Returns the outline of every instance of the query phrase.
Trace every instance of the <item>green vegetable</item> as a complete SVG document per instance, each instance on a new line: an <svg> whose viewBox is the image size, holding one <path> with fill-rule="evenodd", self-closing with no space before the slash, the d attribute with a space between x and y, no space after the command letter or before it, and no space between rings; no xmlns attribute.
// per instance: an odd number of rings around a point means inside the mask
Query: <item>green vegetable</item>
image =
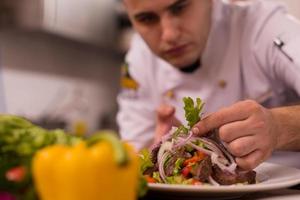
<svg viewBox="0 0 300 200"><path fill-rule="evenodd" d="M170 161L172 157L170 154L166 156L165 160L162 160L164 167L165 168L168 164Z"/></svg>
<svg viewBox="0 0 300 200"><path fill-rule="evenodd" d="M76 143L80 141L81 139L67 134L61 130L54 130L50 131L39 127L32 124L28 121L20 117L9 115L0 115L0 156L3 154L12 154L16 156L26 157L30 157L38 150L46 146L53 144L66 144L71 145Z"/></svg>
<svg viewBox="0 0 300 200"><path fill-rule="evenodd" d="M205 148L205 144L200 140L196 140L198 141L193 142L194 144L200 147Z"/></svg>
<svg viewBox="0 0 300 200"><path fill-rule="evenodd" d="M185 159L181 158L178 158L175 163L175 166L173 172L175 174L179 174L182 167L182 165Z"/></svg>
<svg viewBox="0 0 300 200"><path fill-rule="evenodd" d="M149 150L147 149L143 149L140 153L140 170L142 174L149 168L153 167L154 165L151 159L151 155Z"/></svg>
<svg viewBox="0 0 300 200"><path fill-rule="evenodd" d="M167 179L167 183L170 184L174 184L187 185L191 185L193 181L193 178L185 179L187 178L185 178L181 175L174 175L176 176L172 176L165 178Z"/></svg>
<svg viewBox="0 0 300 200"><path fill-rule="evenodd" d="M199 121L201 120L200 114L203 108L204 104L204 103L200 98L196 98L196 105L191 97L184 97L183 100L184 104L185 116L187 123L188 121L188 126L191 128Z"/></svg>
<svg viewBox="0 0 300 200"><path fill-rule="evenodd" d="M14 195L19 199L28 200L36 200L37 198L34 190L31 172L31 160L38 150L48 146L58 144L69 145L71 146L77 144L84 139L65 133L63 130L47 130L37 126L25 119L21 117L9 115L0 115L0 191L6 191ZM9 181L5 175L7 171L17 166L21 166L27 169L25 177L22 182L15 182ZM114 146L116 146L116 152L115 154L117 162L122 165L126 163L128 160L127 154L124 154L123 150L115 139L109 136L105 139L111 140ZM150 152L144 154L141 159L145 163L141 166L143 170L153 166L150 156ZM147 191L147 183L141 173L140 175L139 196L143 196ZM91 145L97 141L104 139L103 136L96 136L86 140Z"/></svg>
<svg viewBox="0 0 300 200"><path fill-rule="evenodd" d="M195 150L194 149L192 146L188 145L187 146L186 144L185 149L187 152L191 152Z"/></svg>
<svg viewBox="0 0 300 200"><path fill-rule="evenodd" d="M179 135L183 133L184 134L188 134L188 128L184 127L186 126L180 125L182 126L179 126L173 134L172 136L174 137L178 137Z"/></svg>
<svg viewBox="0 0 300 200"><path fill-rule="evenodd" d="M148 185L146 180L143 174L147 169L153 167L154 165L153 161L152 163L151 155L150 151L147 149L143 149L140 153L139 155L140 159L140 170L139 181L138 196L141 197L142 197L147 193L148 189Z"/></svg>
<svg viewBox="0 0 300 200"><path fill-rule="evenodd" d="M154 171L152 176L158 183L162 183L162 181L160 177L160 175L158 171L155 172Z"/></svg>
<svg viewBox="0 0 300 200"><path fill-rule="evenodd" d="M142 197L145 196L148 191L148 185L146 180L142 174L140 174L139 178L138 193L138 197Z"/></svg>
<svg viewBox="0 0 300 200"><path fill-rule="evenodd" d="M182 175L174 175L176 176L172 176L166 177L166 179L168 184L183 184L183 183L185 179Z"/></svg>
<svg viewBox="0 0 300 200"><path fill-rule="evenodd" d="M33 190L34 190L31 175L31 160L34 154L39 150L47 146L54 144L64 144L71 145L80 141L80 138L67 134L61 130L47 130L34 125L27 120L21 117L10 115L0 115L0 190L12 193L17 196L21 196L24 199L34 199ZM24 179L22 181L16 182L10 180L6 177L6 173L13 168L18 166L25 167L26 170Z"/></svg>

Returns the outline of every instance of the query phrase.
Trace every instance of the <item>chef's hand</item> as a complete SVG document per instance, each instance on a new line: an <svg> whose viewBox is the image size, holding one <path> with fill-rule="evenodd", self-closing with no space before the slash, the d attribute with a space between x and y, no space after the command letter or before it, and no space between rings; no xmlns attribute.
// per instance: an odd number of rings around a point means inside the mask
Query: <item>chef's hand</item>
<svg viewBox="0 0 300 200"><path fill-rule="evenodd" d="M156 111L157 112L156 117L156 126L155 131L154 144L155 144L160 141L162 137L170 131L173 126L180 126L181 124L179 120L175 117L175 109L173 106L165 104L161 104Z"/></svg>
<svg viewBox="0 0 300 200"><path fill-rule="evenodd" d="M219 133L220 139L228 144L228 150L236 157L236 161L239 166L244 169L247 170L253 169L268 158L276 147L278 135L275 121L271 111L265 108L256 102L251 100L245 100L237 103L229 107L224 108L208 116L195 125L192 130L194 134L203 135L209 131L219 127Z"/></svg>

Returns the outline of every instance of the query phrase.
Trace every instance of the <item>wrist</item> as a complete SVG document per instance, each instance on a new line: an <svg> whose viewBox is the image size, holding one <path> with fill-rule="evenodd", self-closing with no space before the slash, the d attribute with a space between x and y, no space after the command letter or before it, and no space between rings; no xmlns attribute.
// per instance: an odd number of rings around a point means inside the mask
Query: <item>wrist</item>
<svg viewBox="0 0 300 200"><path fill-rule="evenodd" d="M295 107L292 106L288 107L284 107L271 109L272 117L273 115L273 126L275 137L276 142L275 149L278 150L289 150L293 151L296 150L296 151L300 149L300 138L299 129L300 127L298 114L300 110L300 107Z"/></svg>
<svg viewBox="0 0 300 200"><path fill-rule="evenodd" d="M271 111L272 119L272 133L271 133L274 137L276 144L274 148L276 150L278 150L283 149L287 142L285 137L284 137L286 129L284 128L285 126L283 122L284 122L285 115L281 108L275 108L270 110Z"/></svg>

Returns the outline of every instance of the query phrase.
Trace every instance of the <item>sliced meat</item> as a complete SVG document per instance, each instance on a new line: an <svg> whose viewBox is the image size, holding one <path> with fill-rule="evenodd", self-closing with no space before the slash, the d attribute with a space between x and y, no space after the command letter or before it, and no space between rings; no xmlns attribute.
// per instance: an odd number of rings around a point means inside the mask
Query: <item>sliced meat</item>
<svg viewBox="0 0 300 200"><path fill-rule="evenodd" d="M150 154L152 163L154 164L154 166L145 170L146 171L142 174L147 175L148 175L152 176L153 172L158 171L157 155L162 143L163 142L160 142L156 144L152 147Z"/></svg>
<svg viewBox="0 0 300 200"><path fill-rule="evenodd" d="M256 182L256 172L252 170L250 171L244 171L238 170L236 171L237 175L237 181L242 183L244 182L248 182L250 184L255 184Z"/></svg>
<svg viewBox="0 0 300 200"><path fill-rule="evenodd" d="M237 169L236 174L231 174L231 173L226 171L222 171L217 165L213 165L213 171L212 175L213 179L217 181L219 184L224 185L230 185L239 183L243 183L247 182L250 184L254 184L256 181L256 172L254 171L244 171L238 170Z"/></svg>
<svg viewBox="0 0 300 200"><path fill-rule="evenodd" d="M211 175L212 171L212 165L211 158L208 156L206 156L203 160L196 163L194 167L192 168L191 173L195 179L196 179L202 182L206 182L207 181L209 176Z"/></svg>
<svg viewBox="0 0 300 200"><path fill-rule="evenodd" d="M158 171L158 163L154 164L154 166L150 168L147 168L147 170L145 170L143 174L145 175L149 175L152 176L153 172Z"/></svg>
<svg viewBox="0 0 300 200"><path fill-rule="evenodd" d="M151 160L155 165L157 162L157 155L162 144L162 142L160 142L156 144L152 147L151 154Z"/></svg>
<svg viewBox="0 0 300 200"><path fill-rule="evenodd" d="M233 157L233 156L223 144L219 136L219 131L218 129L214 129L214 130L209 132L205 137L206 138L209 140L219 148L227 160L230 162L235 159Z"/></svg>

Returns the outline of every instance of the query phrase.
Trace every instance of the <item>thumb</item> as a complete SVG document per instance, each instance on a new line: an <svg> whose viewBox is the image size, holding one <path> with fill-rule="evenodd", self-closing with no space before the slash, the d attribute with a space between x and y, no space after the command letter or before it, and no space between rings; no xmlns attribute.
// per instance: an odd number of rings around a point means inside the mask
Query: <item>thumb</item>
<svg viewBox="0 0 300 200"><path fill-rule="evenodd" d="M175 112L175 108L173 106L169 105L167 105L163 104L159 106L156 112L157 112L157 116L156 114L157 119L157 123L163 123L168 121L169 123L171 120L172 116L174 116Z"/></svg>
<svg viewBox="0 0 300 200"><path fill-rule="evenodd" d="M171 130L172 126L180 126L181 124L179 120L174 116L175 114L175 107L168 105L162 104L157 110L156 121L155 136L154 141L155 143L160 141L163 136Z"/></svg>

